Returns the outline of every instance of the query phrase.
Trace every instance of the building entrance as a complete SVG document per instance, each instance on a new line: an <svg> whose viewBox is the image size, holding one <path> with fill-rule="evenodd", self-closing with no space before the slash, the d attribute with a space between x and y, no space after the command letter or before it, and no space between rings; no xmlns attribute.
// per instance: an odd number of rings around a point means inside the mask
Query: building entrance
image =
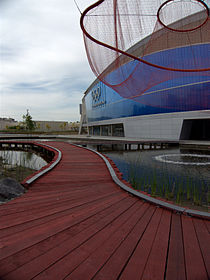
<svg viewBox="0 0 210 280"><path fill-rule="evenodd" d="M210 139L210 119L193 119L191 120L184 120L183 123L180 138L180 140L192 140L209 141Z"/></svg>

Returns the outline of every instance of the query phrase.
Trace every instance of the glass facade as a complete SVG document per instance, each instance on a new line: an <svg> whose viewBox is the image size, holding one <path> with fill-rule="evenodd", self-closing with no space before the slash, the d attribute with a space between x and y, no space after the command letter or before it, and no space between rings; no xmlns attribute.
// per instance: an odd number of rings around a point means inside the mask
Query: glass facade
<svg viewBox="0 0 210 280"><path fill-rule="evenodd" d="M89 126L89 133L90 135L101 136L111 136L124 137L124 127L122 123L118 124L107 125L95 126Z"/></svg>

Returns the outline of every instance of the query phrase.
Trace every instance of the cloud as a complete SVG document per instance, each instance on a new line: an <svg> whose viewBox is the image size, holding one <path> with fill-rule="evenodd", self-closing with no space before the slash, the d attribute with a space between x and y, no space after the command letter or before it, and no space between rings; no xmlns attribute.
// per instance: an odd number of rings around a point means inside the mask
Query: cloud
<svg viewBox="0 0 210 280"><path fill-rule="evenodd" d="M31 114L35 120L66 120L66 115L68 115L70 120L75 120L75 115L78 115L79 107L77 97L78 92L73 92L70 96L66 95L61 92L48 93L46 96L41 93L34 93L30 91L26 93L13 93L11 100L5 99L3 113L9 105L11 113L14 109L21 118L28 108ZM22 101L21 103L19 102L20 98Z"/></svg>
<svg viewBox="0 0 210 280"><path fill-rule="evenodd" d="M33 118L38 120L64 120L73 121L79 119L79 114L78 107L84 92L94 78L87 61L82 35L79 25L79 21L80 15L73 1L65 0L9 0L0 2L1 11L0 26L0 77L0 117L13 117L20 120L28 107L29 108ZM82 10L95 1L82 0L77 2Z"/></svg>

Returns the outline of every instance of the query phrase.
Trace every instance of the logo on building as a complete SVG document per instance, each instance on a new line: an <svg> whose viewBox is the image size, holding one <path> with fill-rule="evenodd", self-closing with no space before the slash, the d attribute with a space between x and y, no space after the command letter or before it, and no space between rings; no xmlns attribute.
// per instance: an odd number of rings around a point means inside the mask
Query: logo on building
<svg viewBox="0 0 210 280"><path fill-rule="evenodd" d="M99 86L98 88L94 88L96 89L92 90L91 94L92 96L92 107L97 107L105 104L106 103L105 101L105 97Z"/></svg>
<svg viewBox="0 0 210 280"><path fill-rule="evenodd" d="M92 98L94 102L98 102L100 99L101 93L100 88L98 88L92 91Z"/></svg>

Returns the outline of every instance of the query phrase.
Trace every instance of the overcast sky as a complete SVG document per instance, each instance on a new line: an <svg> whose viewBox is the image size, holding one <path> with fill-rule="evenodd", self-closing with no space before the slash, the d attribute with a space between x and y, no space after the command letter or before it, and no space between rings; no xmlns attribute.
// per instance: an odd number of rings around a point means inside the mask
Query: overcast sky
<svg viewBox="0 0 210 280"><path fill-rule="evenodd" d="M85 91L95 78L87 61L83 39L79 24L80 14L73 0L0 0L0 117L11 117L20 121L28 108L34 120L57 120L74 121L79 120L79 104ZM97 0L76 0L81 11ZM210 0L205 0L209 4Z"/></svg>
<svg viewBox="0 0 210 280"><path fill-rule="evenodd" d="M34 120L59 120L74 121L79 120L79 104L86 89L95 78L89 66L86 56L82 35L79 24L80 14L75 5L74 0L0 0L0 117L11 117L21 121L23 113L28 109ZM88 6L96 1L90 0L76 0L82 12Z"/></svg>

